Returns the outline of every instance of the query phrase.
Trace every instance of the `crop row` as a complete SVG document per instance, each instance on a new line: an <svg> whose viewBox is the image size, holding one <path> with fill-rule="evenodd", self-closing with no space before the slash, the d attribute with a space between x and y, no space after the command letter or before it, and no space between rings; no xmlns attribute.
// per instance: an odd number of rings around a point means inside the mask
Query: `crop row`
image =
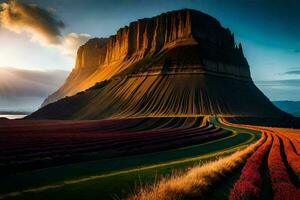
<svg viewBox="0 0 300 200"><path fill-rule="evenodd" d="M228 156L222 157L216 160L206 163L202 165L197 165L189 169L185 173L173 174L172 176L164 178L155 184L142 188L128 198L130 200L169 200L192 199L208 199L206 195L212 189L215 184L221 183L226 175L230 174L248 158L265 140L265 136L263 136L258 141L244 149L236 152Z"/></svg>
<svg viewBox="0 0 300 200"><path fill-rule="evenodd" d="M84 123L81 124L84 127L82 132L78 132L81 123L75 123L76 131L72 133L74 127L70 126L55 128L50 127L48 131L47 126L43 125L38 129L36 125L32 126L25 125L20 124L17 129L23 127L23 133L18 130L15 133L13 128L8 126L8 129L0 131L0 137L5 139L1 141L2 148L0 151L0 166L1 172L25 170L51 166L88 160L107 158L116 156L131 155L171 149L197 144L228 136L231 132L209 125L201 126L201 118L182 118L174 119L162 118L161 124L160 128L153 129L152 126L158 126L159 119L138 119L126 120L128 123L125 128L124 121L120 119L120 129L116 128L117 119L113 123L107 120L103 122L104 126L103 130L100 123L91 122L86 122L90 124L90 128ZM40 130L45 130L41 133L36 133ZM108 130L112 124L114 128Z"/></svg>
<svg viewBox="0 0 300 200"><path fill-rule="evenodd" d="M46 147L48 146L42 148L32 147L23 151L3 151L0 155L0 159L3 158L17 155L19 159L27 160L38 156L49 157L54 155L75 153L94 152L102 151L103 152L111 152L115 150L119 152L126 151L130 151L130 149L138 149L142 150L148 147L156 147L158 151L160 146L165 146L166 144L170 147L171 146L179 146L182 144L191 144L200 142L206 139L213 139L223 135L227 132L222 130L216 129L204 132L192 133L181 134L167 135L160 137L158 135L154 137L138 137L138 134L136 137L120 139L112 140L108 142L104 141L99 141L99 143L89 143L77 145L62 145L54 148L52 147Z"/></svg>
<svg viewBox="0 0 300 200"><path fill-rule="evenodd" d="M300 157L296 152L292 145L291 140L284 136L279 137L281 138L284 146L284 150L286 157L288 163L291 168L296 176L297 176L298 180L300 180Z"/></svg>
<svg viewBox="0 0 300 200"><path fill-rule="evenodd" d="M28 127L23 127L21 133L13 129L7 129L4 127L0 129L0 143L2 150L16 148L23 150L27 147L36 146L43 147L41 146L57 145L61 145L67 142L70 144L77 144L89 142L93 142L96 140L108 140L116 140L117 138L122 139L128 137L136 137L138 133L138 135L142 137L147 137L151 135L156 134L157 132L145 129L148 125L148 121L153 121L153 120L144 121L144 125L139 123L136 127L145 127L143 131L130 130L129 126L124 129L115 130L117 128L107 129L107 127L102 128L102 123L98 123L98 128L93 127L95 124L91 124L92 128L88 129L86 125L87 124L83 124L84 128L77 127L75 130L72 126L60 126L55 129L50 128L53 126L41 126L40 129L36 130L36 126ZM162 127L162 133L166 132L168 129ZM120 127L124 122L124 120L120 120ZM113 120L115 125L117 120ZM203 126L200 130L205 130ZM182 133L182 128L181 130L177 128ZM136 119L132 120L136 122ZM138 121L142 121L139 118ZM162 124L164 124L164 118ZM197 128L200 129L199 125ZM184 128L187 129L192 129L190 128Z"/></svg>
<svg viewBox="0 0 300 200"><path fill-rule="evenodd" d="M282 157L280 147L280 141L278 136L274 136L274 141L271 149L270 152L268 160L268 167L272 186L274 199L300 199L300 196L298 196L297 189L292 182L290 178Z"/></svg>
<svg viewBox="0 0 300 200"><path fill-rule="evenodd" d="M273 194L272 193L273 199L289 199L293 200L300 199L300 190L293 179L296 175L299 181L300 168L299 155L297 151L299 144L296 139L300 136L292 130L294 129L282 129L265 127L243 126L268 133L268 139L247 161L243 169L240 178L235 183L230 192L230 199L234 200L255 199L261 199L261 189L266 187L262 183L262 173L268 173L270 178L270 182ZM263 162L266 162L268 170L266 171L262 171ZM263 158L268 155L267 161ZM288 171L290 167L293 171ZM273 138L273 142L271 142L271 138ZM270 150L268 154L268 149Z"/></svg>
<svg viewBox="0 0 300 200"><path fill-rule="evenodd" d="M261 173L263 162L263 160L270 148L272 144L272 136L268 133L265 132L264 134L267 139L253 154L247 161L241 173L241 175L239 179L234 185L232 190L231 190L229 199L231 200L254 199L259 199L261 191L262 183L262 178Z"/></svg>

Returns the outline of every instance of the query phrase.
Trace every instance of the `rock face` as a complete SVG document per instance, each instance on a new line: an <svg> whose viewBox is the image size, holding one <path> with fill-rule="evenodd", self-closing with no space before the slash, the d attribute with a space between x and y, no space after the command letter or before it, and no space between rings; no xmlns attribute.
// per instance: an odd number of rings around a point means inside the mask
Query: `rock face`
<svg viewBox="0 0 300 200"><path fill-rule="evenodd" d="M217 20L201 12L187 9L162 14L156 17L143 19L130 23L130 25L120 29L117 34L107 39L103 38L90 40L78 50L75 67L63 86L44 102L44 107L27 117L33 119L94 119L132 117L216 115L233 116L270 116L274 117L286 116L283 112L276 108L253 83L250 74L249 66L243 54L242 46L235 44L234 37L230 30L223 28ZM63 98L71 95L75 96Z"/></svg>
<svg viewBox="0 0 300 200"><path fill-rule="evenodd" d="M90 40L84 45L79 48L77 52L77 56L76 60L75 67L70 74L61 88L53 94L51 95L44 101L42 106L46 105L55 101L67 95L71 95L75 92L79 90L76 86L87 79L90 75L96 72L99 66L103 61L105 59L105 55L106 51L105 46L108 40L109 39L103 38L95 38Z"/></svg>
<svg viewBox="0 0 300 200"><path fill-rule="evenodd" d="M208 15L198 11L185 9L162 14L156 17L142 19L132 23L118 30L117 34L107 38L96 38L92 39L78 49L75 67L62 87L56 92L48 97L43 104L44 105L55 101L66 96L73 95L90 87L96 83L110 78L122 72L130 70L134 65L142 61L149 62L147 61L167 50L182 46L196 46L201 47L203 53L199 52L191 52L194 54L198 54L191 64L196 65L204 70L208 70L227 73L236 76L241 76L249 79L250 75L248 63L243 56L241 48L235 46L233 34L228 29L224 29L217 20ZM170 63L174 66L183 62L179 55L175 58L177 63ZM158 63L159 66L165 63Z"/></svg>

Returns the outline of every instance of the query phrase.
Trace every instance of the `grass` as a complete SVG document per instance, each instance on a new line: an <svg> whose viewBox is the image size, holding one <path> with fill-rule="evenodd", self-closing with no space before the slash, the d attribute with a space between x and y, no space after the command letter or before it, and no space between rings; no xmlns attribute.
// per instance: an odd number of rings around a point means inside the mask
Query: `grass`
<svg viewBox="0 0 300 200"><path fill-rule="evenodd" d="M221 124L215 119L211 119L214 124L234 131L233 134L221 139L211 142L172 150L149 154L111 159L61 166L19 174L13 176L3 177L0 181L0 196L9 193L17 195L7 199L80 199L84 198L91 199L111 199L113 194L123 197L134 191L136 187L146 184L150 184L156 181L158 177L170 175L175 170L183 170L196 164L230 154L234 152L257 139L260 135L255 132L243 129L233 128ZM23 192L28 189L32 189L25 192ZM45 189L39 190L40 187Z"/></svg>
<svg viewBox="0 0 300 200"><path fill-rule="evenodd" d="M224 158L221 158L215 161L209 162L203 165L196 166L187 171L186 173L177 175L173 175L172 177L160 180L158 183L151 187L142 188L137 194L130 197L129 200L170 200L191 199L204 197L203 194L210 188L212 184L219 180L223 178L224 174L225 174L235 169L239 165L244 162L247 157L255 151L257 147L264 141L264 137L260 141L253 144L244 149Z"/></svg>
<svg viewBox="0 0 300 200"><path fill-rule="evenodd" d="M88 199L110 199L113 193L114 194L120 197L125 196L129 193L133 192L136 187L149 183L155 182L156 179L162 175L167 175L171 174L176 170L183 170L196 164L199 164L200 161L205 162L213 158L228 155L238 149L238 148L216 153L190 159L179 160L177 161L149 166L128 170L118 171L96 176L81 179L81 178L65 182L58 185L52 185L52 190L50 185L40 188L36 188L18 193L11 199L40 199L43 197L48 197L45 199L56 199L59 197L64 197L64 199L82 199L84 195Z"/></svg>

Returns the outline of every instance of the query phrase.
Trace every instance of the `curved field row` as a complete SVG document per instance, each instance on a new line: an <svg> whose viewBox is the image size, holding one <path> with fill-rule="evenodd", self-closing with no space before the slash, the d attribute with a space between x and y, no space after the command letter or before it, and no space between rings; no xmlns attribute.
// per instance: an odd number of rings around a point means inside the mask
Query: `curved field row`
<svg viewBox="0 0 300 200"><path fill-rule="evenodd" d="M251 154L263 143L265 142L265 135L257 142L249 146L248 147L229 156L206 164L194 167L183 174L174 175L170 178L163 179L158 183L151 187L147 187L143 188L136 194L127 198L130 200L166 200L187 199L204 198L206 193L210 188L210 187L218 182L222 181L222 177L227 173L232 171L240 165Z"/></svg>
<svg viewBox="0 0 300 200"><path fill-rule="evenodd" d="M140 119L134 126L130 125L129 131L123 133L125 138L133 138L133 143L128 143L137 150L139 155L117 157L106 159L102 159L92 162L83 162L76 164L68 165L64 165L53 168L22 173L14 175L3 176L0 182L0 198L24 199L55 199L59 198L80 199L85 198L110 199L112 194L116 194L119 196L124 196L134 190L138 181L147 182L153 182L158 175L169 174L176 169L184 169L197 163L217 158L220 156L231 154L238 150L255 141L259 137L254 133L245 131L237 135L237 129L233 129L226 130L224 125L222 128L215 127L222 125L215 123L215 126L204 123L198 118L194 119L174 119L168 120L164 119L161 127L154 129L153 126L157 126L157 119L151 120ZM146 149L148 141L152 146L156 145L156 152L152 153L142 154L141 149ZM114 131L110 138L102 138L110 141L120 137L121 131L119 129ZM173 139L175 146L170 146L165 150L159 150L159 141L171 145ZM221 133L221 137L210 139L211 135ZM184 146L180 146L177 142L188 141L189 137L191 141L186 142ZM196 140L197 137L201 138L209 136L208 140ZM138 138L134 138L136 133L144 137ZM105 131L104 136L110 136ZM42 147L47 146L46 142ZM150 130L144 128L148 126ZM121 145L116 145L119 149ZM96 143L102 141L93 141ZM147 138L148 134L151 139Z"/></svg>
<svg viewBox="0 0 300 200"><path fill-rule="evenodd" d="M27 170L77 162L84 160L91 160L138 154L171 149L197 144L228 136L230 132L210 125L204 124L197 118L171 118L153 119L141 119L101 121L97 123L91 122L84 123L82 128L78 125L83 123L65 123L51 124L56 127L54 129L49 122L41 122L38 127L25 125L23 126L24 122L20 122L15 128L7 124L7 129L3 124L0 133L1 140L0 144L2 148L0 152L0 165L1 173L5 173L9 171L14 171ZM160 123L160 127L153 129L153 126L158 127L156 123Z"/></svg>
<svg viewBox="0 0 300 200"><path fill-rule="evenodd" d="M296 147L300 146L300 145L294 145L292 144L291 139L293 140L293 138L289 139L289 137L282 135L284 134L278 134L280 135L279 137L281 140L284 146L285 156L286 154L286 159L289 165L300 182L300 155L298 154L297 153L295 148L293 147L297 146Z"/></svg>
<svg viewBox="0 0 300 200"><path fill-rule="evenodd" d="M256 156L261 154L265 144L260 147L248 160L242 171L240 178L234 185L230 193L230 200L236 200L253 199L262 199L262 193L261 189L267 188L268 185L262 185L262 177L268 174L269 176L268 181L264 184L270 184L271 192L268 197L270 199L288 199L293 200L300 199L299 177L300 167L299 155L297 153L297 149L299 144L295 138L299 138L299 130L267 127L263 127L248 125L233 125L235 126L239 126L261 131L266 132L269 138L274 138L269 150L264 151L265 156ZM265 164L267 167L266 171L262 171L260 166Z"/></svg>
<svg viewBox="0 0 300 200"><path fill-rule="evenodd" d="M229 172L243 163L247 156L244 157L239 155L240 162L230 161L235 164L229 165L223 160L233 158L237 153L218 161L214 161L206 165L193 167L193 168L182 174L172 176L172 177L163 179L154 185L141 188L135 195L129 197L129 199L139 199L150 200L154 199L173 200L202 198L213 199L228 199L232 200L269 199L281 200L285 199L294 200L300 199L300 181L299 177L300 161L298 152L299 148L299 130L291 129L283 129L267 127L263 127L248 125L239 125L233 124L221 119L223 124L229 126L254 130L262 132L266 140L258 142L256 148L249 154L253 154L247 160L241 171L239 176L232 184L231 188L227 196L214 194L220 192L226 192L218 182L222 182L231 184L229 180L231 176ZM220 167L218 164L219 162L224 162Z"/></svg>
<svg viewBox="0 0 300 200"><path fill-rule="evenodd" d="M247 161L241 173L241 175L238 181L234 184L233 188L230 193L229 199L259 199L260 197L261 189L263 180L261 175L263 160L266 155L268 152L272 144L273 139L271 135L270 134L265 132L264 134L267 138L266 142L261 145L253 154Z"/></svg>
<svg viewBox="0 0 300 200"><path fill-rule="evenodd" d="M270 151L270 153L268 159L268 167L272 186L274 199L285 199L290 196L290 199L298 199L291 196L295 195L295 192L296 188L291 181L288 172L281 155L280 148L280 142L278 136L274 136L274 142Z"/></svg>

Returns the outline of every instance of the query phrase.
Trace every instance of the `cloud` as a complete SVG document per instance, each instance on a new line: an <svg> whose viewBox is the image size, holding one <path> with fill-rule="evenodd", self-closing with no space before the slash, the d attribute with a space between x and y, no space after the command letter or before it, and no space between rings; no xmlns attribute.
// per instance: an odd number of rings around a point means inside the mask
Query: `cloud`
<svg viewBox="0 0 300 200"><path fill-rule="evenodd" d="M281 80L287 80L289 77L289 79L294 78L296 78L294 77L300 75L300 68L298 67L291 67L287 69L287 71L280 73L275 74L281 76L282 79L284 75L285 78Z"/></svg>
<svg viewBox="0 0 300 200"><path fill-rule="evenodd" d="M299 87L300 89L300 79L287 79L285 80L276 80L260 81L256 81L257 84L261 86L282 86L295 87Z"/></svg>
<svg viewBox="0 0 300 200"><path fill-rule="evenodd" d="M288 71L283 74L290 75L300 75L300 70L291 70L293 71Z"/></svg>
<svg viewBox="0 0 300 200"><path fill-rule="evenodd" d="M75 55L75 51L73 50L77 50L79 46L80 46L85 43L90 39L92 38L91 35L87 34L82 34L72 33L67 34L69 35L64 36L64 39L62 43L61 47L64 53L68 55Z"/></svg>
<svg viewBox="0 0 300 200"><path fill-rule="evenodd" d="M55 17L50 11L44 9L32 4L27 5L22 3L20 3L15 0L12 0L7 3L1 3L2 10L0 14L0 20L3 27L17 33L26 32L32 35L32 38L35 40L44 42L48 44L57 44L61 43L61 29L65 26L63 22Z"/></svg>
<svg viewBox="0 0 300 200"><path fill-rule="evenodd" d="M300 92L300 79L287 79L285 80L277 80L259 81L255 81L256 85L272 100L289 100L300 101L299 90Z"/></svg>
<svg viewBox="0 0 300 200"><path fill-rule="evenodd" d="M61 86L65 79L68 73L67 71L59 70L29 70L14 68L0 68L0 96L38 96L45 97L50 93L54 91L60 86Z"/></svg>
<svg viewBox="0 0 300 200"><path fill-rule="evenodd" d="M0 4L0 22L1 26L16 33L20 34L25 32L30 36L32 40L40 43L41 45L46 46L56 47L62 50L63 53L71 55L75 55L75 52L79 46L86 42L91 36L87 34L83 34L71 33L64 36L62 35L62 31L65 26L62 20L58 19L54 14L55 10L52 8L47 10L36 5L32 4L27 4L21 3L16 0L11 0L5 3Z"/></svg>
<svg viewBox="0 0 300 200"><path fill-rule="evenodd" d="M13 68L0 68L0 110L20 110L31 111L38 108L42 102L48 95L56 90L62 85L67 76L69 72L61 70L29 70Z"/></svg>

